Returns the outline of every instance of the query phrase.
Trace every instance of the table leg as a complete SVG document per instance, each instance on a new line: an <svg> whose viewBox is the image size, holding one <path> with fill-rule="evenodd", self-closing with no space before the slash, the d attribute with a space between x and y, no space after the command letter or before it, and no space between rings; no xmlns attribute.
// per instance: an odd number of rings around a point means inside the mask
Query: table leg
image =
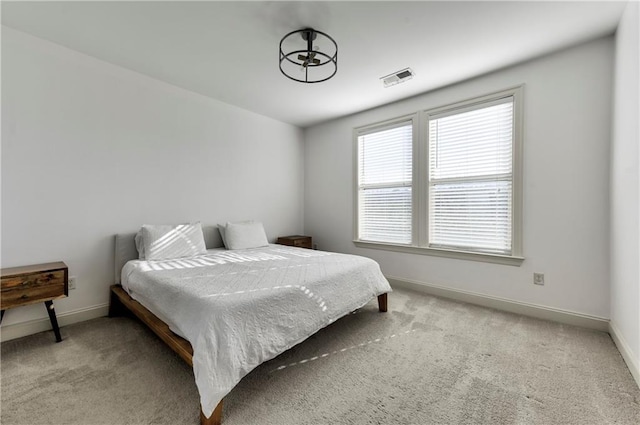
<svg viewBox="0 0 640 425"><path fill-rule="evenodd" d="M5 311L6 310L1 310L0 313L0 322L1 324Z"/></svg>
<svg viewBox="0 0 640 425"><path fill-rule="evenodd" d="M385 293L380 295L379 294L378 299L379 311L382 312L387 312L387 293Z"/></svg>
<svg viewBox="0 0 640 425"><path fill-rule="evenodd" d="M54 302L50 300L44 302L54 331L56 338L56 342L61 342L62 340L59 327L58 324L53 303Z"/></svg>

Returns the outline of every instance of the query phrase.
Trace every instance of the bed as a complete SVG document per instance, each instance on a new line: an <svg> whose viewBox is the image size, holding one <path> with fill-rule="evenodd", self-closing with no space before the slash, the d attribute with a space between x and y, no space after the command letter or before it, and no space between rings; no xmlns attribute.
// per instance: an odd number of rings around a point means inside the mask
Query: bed
<svg viewBox="0 0 640 425"><path fill-rule="evenodd" d="M110 315L115 316L128 309L146 324L185 361L193 367L202 409L200 416L202 425L221 424L223 398L246 374L263 362L273 358L312 335L320 329L378 297L379 311L387 311L387 294L391 289L376 263L368 258L279 245L272 245L248 249L225 250L216 227L202 227L207 251L195 256L151 261L139 260L133 234L116 235L115 284L111 289Z"/></svg>

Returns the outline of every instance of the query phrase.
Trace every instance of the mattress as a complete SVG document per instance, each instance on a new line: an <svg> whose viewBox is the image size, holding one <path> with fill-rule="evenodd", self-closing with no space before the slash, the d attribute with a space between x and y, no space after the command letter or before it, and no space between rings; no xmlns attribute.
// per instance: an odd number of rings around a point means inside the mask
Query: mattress
<svg viewBox="0 0 640 425"><path fill-rule="evenodd" d="M392 291L376 262L364 257L276 245L244 250L211 250L202 256L160 261L130 260L122 269L122 287L134 298L167 323L172 330L189 341L193 349L193 368L204 414L209 417L219 402L241 379L258 365L280 354L339 318L366 304L374 297Z"/></svg>
<svg viewBox="0 0 640 425"><path fill-rule="evenodd" d="M184 262L185 260L190 261L193 259L180 259L178 264L176 260L168 261L151 261L149 262L137 260L130 260L124 265L130 264L128 268L122 268L121 285L126 292L134 299L144 306L148 310L169 326L170 330L181 337L187 339L185 335L181 333L180 329L172 323L171 318L164 315L160 308L156 307L154 303L153 297L149 298L146 297L147 291L138 292L134 292L128 288L128 279L129 271L133 271L140 267L142 268L155 266L164 267L166 266L171 267ZM226 248L215 248L207 250L207 255L210 255L223 252L227 252ZM139 263L147 263L146 266Z"/></svg>

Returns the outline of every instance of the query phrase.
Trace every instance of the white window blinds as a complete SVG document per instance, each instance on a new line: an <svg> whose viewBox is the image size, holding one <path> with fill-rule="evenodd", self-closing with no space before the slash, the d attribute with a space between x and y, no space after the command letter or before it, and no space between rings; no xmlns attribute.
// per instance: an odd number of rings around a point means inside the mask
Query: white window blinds
<svg viewBox="0 0 640 425"><path fill-rule="evenodd" d="M412 162L413 127L411 120L380 130L358 135L358 236L359 240L404 244L410 244L412 240Z"/></svg>
<svg viewBox="0 0 640 425"><path fill-rule="evenodd" d="M428 241L430 247L445 248L510 255L512 251L513 147L514 97L507 97L477 106L447 112L429 117L428 149L429 153L428 187Z"/></svg>

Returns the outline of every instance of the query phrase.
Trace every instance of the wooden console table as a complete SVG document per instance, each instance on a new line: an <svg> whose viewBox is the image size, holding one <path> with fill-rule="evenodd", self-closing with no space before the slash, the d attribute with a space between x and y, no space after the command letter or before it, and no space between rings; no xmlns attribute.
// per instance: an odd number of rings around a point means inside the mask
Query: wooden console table
<svg viewBox="0 0 640 425"><path fill-rule="evenodd" d="M55 262L21 267L5 268L1 269L0 314L0 322L1 322L6 309L37 303L44 302L58 343L62 340L53 304L54 299L62 298L68 296L68 268L64 262Z"/></svg>

